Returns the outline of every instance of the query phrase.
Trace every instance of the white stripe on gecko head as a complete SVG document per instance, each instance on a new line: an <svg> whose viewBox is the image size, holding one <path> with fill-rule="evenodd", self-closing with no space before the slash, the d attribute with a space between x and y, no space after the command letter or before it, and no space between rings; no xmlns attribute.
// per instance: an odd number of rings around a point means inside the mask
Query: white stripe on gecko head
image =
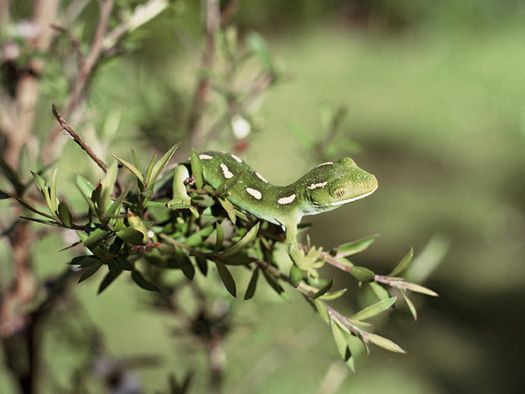
<svg viewBox="0 0 525 394"><path fill-rule="evenodd" d="M262 197L261 191L248 187L246 188L246 192L258 200L260 200Z"/></svg>
<svg viewBox="0 0 525 394"><path fill-rule="evenodd" d="M313 190L318 188L322 188L327 185L328 182L326 180L325 182L317 183L312 184L307 187L308 189Z"/></svg>
<svg viewBox="0 0 525 394"><path fill-rule="evenodd" d="M326 165L330 165L334 163L332 162L325 162L323 163L322 163L316 166L317 167L325 166Z"/></svg>
<svg viewBox="0 0 525 394"><path fill-rule="evenodd" d="M261 180L266 183L268 183L268 182L260 173L256 172L255 171L256 176Z"/></svg>
<svg viewBox="0 0 525 394"><path fill-rule="evenodd" d="M292 202L295 200L296 196L297 195L293 194L292 195L285 197L280 198L277 202L282 205L291 203Z"/></svg>
<svg viewBox="0 0 525 394"><path fill-rule="evenodd" d="M222 163L220 163L220 168L222 169L224 177L228 179L233 177L234 176L232 172L229 169L226 164Z"/></svg>
<svg viewBox="0 0 525 394"><path fill-rule="evenodd" d="M205 154L200 154L199 157L201 160L209 160L213 158L212 156Z"/></svg>
<svg viewBox="0 0 525 394"><path fill-rule="evenodd" d="M242 163L242 159L241 159L237 156L233 154L230 154L230 155L233 159L239 163Z"/></svg>

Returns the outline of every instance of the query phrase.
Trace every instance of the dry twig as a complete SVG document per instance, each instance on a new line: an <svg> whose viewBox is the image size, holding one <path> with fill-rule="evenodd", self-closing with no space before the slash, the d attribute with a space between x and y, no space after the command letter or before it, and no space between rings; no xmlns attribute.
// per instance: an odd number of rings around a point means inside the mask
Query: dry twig
<svg viewBox="0 0 525 394"><path fill-rule="evenodd" d="M102 170L105 174L107 171L107 166L95 153L92 149L74 130L64 119L60 113L59 113L55 104L52 104L52 110L53 114L60 125L61 129L68 133L71 137L90 157Z"/></svg>

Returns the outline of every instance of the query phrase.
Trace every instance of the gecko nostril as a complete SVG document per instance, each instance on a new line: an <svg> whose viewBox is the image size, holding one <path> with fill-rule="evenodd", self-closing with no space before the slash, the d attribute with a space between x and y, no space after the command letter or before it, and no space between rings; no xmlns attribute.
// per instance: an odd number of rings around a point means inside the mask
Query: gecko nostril
<svg viewBox="0 0 525 394"><path fill-rule="evenodd" d="M337 188L339 189L335 189L334 192L335 197L339 197L337 198L343 197L346 193L345 189L343 188Z"/></svg>

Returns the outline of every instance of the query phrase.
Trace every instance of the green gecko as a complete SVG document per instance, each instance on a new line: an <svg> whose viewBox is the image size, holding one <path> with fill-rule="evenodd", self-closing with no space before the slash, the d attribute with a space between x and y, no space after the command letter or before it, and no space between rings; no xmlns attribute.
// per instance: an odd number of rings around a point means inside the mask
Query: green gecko
<svg viewBox="0 0 525 394"><path fill-rule="evenodd" d="M303 217L333 210L343 205L366 197L374 192L379 185L375 176L359 168L351 158L344 158L334 162L328 162L320 164L288 186L279 186L273 185L236 155L210 151L199 154L199 158L202 164L204 180L216 189L229 179L239 174L238 179L229 190L228 200L240 209L248 212L258 218L281 226L285 231L290 256L296 265L301 269L301 261L304 256L301 252L297 240L297 227Z"/></svg>

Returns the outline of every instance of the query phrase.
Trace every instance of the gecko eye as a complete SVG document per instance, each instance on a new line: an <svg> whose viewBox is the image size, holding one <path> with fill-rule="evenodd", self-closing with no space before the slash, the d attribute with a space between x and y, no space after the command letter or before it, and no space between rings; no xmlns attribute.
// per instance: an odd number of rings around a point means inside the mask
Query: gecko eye
<svg viewBox="0 0 525 394"><path fill-rule="evenodd" d="M343 197L346 193L346 189L344 188L335 188L332 193L334 197L339 198Z"/></svg>

